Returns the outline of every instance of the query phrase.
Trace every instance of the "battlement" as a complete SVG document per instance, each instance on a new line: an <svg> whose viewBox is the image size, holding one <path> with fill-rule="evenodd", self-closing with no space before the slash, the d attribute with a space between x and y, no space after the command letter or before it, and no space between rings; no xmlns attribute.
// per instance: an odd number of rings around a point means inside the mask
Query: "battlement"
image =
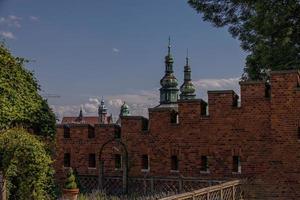
<svg viewBox="0 0 300 200"><path fill-rule="evenodd" d="M295 90L299 90L300 81L299 71L295 70L288 71L276 71L271 73L270 81L239 81L241 94L240 98L233 90L220 90L208 91L208 103L201 99L182 100L178 100L178 109L167 107L166 108L162 107L149 109L150 122L153 116L156 120L164 120L169 114L170 116L172 110L176 110L179 115L180 121L187 121L194 120L197 118L215 117L227 115L233 112L235 113L239 112L242 113L244 109L255 109L261 106L269 107L271 102L273 102L275 98L283 98L287 99L291 96L293 96ZM207 114L207 106L209 111ZM239 105L239 99L241 100ZM155 116L159 114L159 117Z"/></svg>
<svg viewBox="0 0 300 200"><path fill-rule="evenodd" d="M128 155L128 172L130 177L196 177L208 179L232 179L249 178L254 181L249 185L254 196L258 199L277 199L273 197L284 197L278 199L299 199L300 189L299 179L300 157L300 91L299 70L271 72L270 81L240 81L240 97L232 90L208 91L208 102L201 99L190 99L178 100L177 103L163 104L153 108L149 108L149 119L141 116L121 116L119 124L81 124L57 125L58 155L56 165L58 177L63 177L64 169L64 159L68 157L71 166L78 169L80 175L97 175L100 169L98 157L101 148L110 142L103 150L102 157L105 163L103 168L105 175L122 176L121 164L126 151ZM65 138L69 130L71 138ZM237 103L241 98L241 104Z"/></svg>

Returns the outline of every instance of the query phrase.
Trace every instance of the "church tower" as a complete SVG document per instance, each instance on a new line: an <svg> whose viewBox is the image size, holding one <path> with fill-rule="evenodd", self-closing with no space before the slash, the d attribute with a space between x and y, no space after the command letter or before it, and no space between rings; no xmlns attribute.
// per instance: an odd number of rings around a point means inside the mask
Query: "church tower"
<svg viewBox="0 0 300 200"><path fill-rule="evenodd" d="M195 99L195 88L191 80L191 69L189 65L189 63L188 52L187 54L186 61L186 65L184 67L184 82L181 86L180 89L181 93L180 95L180 99L183 100Z"/></svg>
<svg viewBox="0 0 300 200"><path fill-rule="evenodd" d="M163 78L160 81L161 86L160 91L160 104L172 104L177 103L178 97L178 90L177 85L178 87L178 82L176 78L173 73L173 59L171 54L170 51L171 46L170 45L170 38L169 36L168 54L165 58L165 74Z"/></svg>
<svg viewBox="0 0 300 200"><path fill-rule="evenodd" d="M121 107L120 112L120 116L130 116L130 113L129 106L124 102L122 106Z"/></svg>
<svg viewBox="0 0 300 200"><path fill-rule="evenodd" d="M99 120L99 124L103 124L107 123L107 116L106 118L107 113L107 109L104 103L104 99L102 98L101 102L98 109Z"/></svg>

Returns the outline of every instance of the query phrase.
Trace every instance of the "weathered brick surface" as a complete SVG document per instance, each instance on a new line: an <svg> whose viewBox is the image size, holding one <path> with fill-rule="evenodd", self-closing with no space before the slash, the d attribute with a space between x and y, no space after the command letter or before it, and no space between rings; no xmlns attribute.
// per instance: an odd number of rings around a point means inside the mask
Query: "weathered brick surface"
<svg viewBox="0 0 300 200"><path fill-rule="evenodd" d="M179 124L172 124L170 119L173 108L149 108L149 130L142 130L143 117L130 116L122 117L121 136L127 148L129 156L129 176L180 176L216 179L232 179L240 178L247 179L246 190L250 199L300 199L300 145L298 131L300 124L300 101L299 74L296 70L286 72L272 72L270 81L271 89L271 96L266 95L266 84L262 82L241 82L241 106L236 105L237 95L232 91L208 91L208 114L205 116L206 104L203 100L185 100L178 103ZM96 169L88 169L88 153L96 153L98 158L101 146L113 136L117 125L95 125L96 139L87 139L88 125L71 125L71 139L64 139L62 124L57 127L57 155L56 168L58 180L62 180L64 176L63 159L64 152L71 152L71 166L77 169L79 174L92 175L99 173L99 161L97 160ZM103 149L104 171L106 175L122 175L121 170L114 170L114 154L119 153L123 154L125 149L116 142L111 142ZM232 156L241 156L241 173L232 173ZM141 170L141 157L145 154L149 155L150 165L150 170L146 172ZM209 173L201 173L201 156L209 156ZM171 171L171 155L177 155L179 159L179 171Z"/></svg>

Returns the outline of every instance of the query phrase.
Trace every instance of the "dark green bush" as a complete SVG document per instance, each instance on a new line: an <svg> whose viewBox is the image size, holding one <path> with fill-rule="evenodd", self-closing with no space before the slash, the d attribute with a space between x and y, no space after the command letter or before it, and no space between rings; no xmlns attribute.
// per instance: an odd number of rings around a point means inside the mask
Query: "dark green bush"
<svg viewBox="0 0 300 200"><path fill-rule="evenodd" d="M70 168L70 170L68 172L66 182L64 188L67 189L75 189L77 188L76 179L76 178L73 172L72 168Z"/></svg>
<svg viewBox="0 0 300 200"><path fill-rule="evenodd" d="M28 200L35 200L54 199L49 190L52 186L53 182L53 176L54 172L51 167L52 161L50 156L45 149L44 143L38 140L37 137L27 132L23 129L15 128L0 133L0 153L2 156L2 166L5 177L7 181L7 191L9 199Z"/></svg>

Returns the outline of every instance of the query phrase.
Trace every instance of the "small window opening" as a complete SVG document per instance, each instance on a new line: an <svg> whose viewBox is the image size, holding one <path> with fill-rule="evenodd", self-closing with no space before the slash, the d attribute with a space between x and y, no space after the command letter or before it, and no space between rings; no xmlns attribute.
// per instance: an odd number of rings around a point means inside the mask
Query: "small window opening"
<svg viewBox="0 0 300 200"><path fill-rule="evenodd" d="M241 173L241 167L240 156L233 156L233 162L232 171L235 173Z"/></svg>
<svg viewBox="0 0 300 200"><path fill-rule="evenodd" d="M268 83L266 83L265 86L265 96L266 98L270 98L271 96L271 85Z"/></svg>
<svg viewBox="0 0 300 200"><path fill-rule="evenodd" d="M206 172L210 171L209 170L208 161L208 156L201 156L201 171Z"/></svg>
<svg viewBox="0 0 300 200"><path fill-rule="evenodd" d="M70 167L70 153L65 153L64 156L64 167Z"/></svg>
<svg viewBox="0 0 300 200"><path fill-rule="evenodd" d="M176 171L178 171L178 166L179 168L178 163L178 159L176 155L172 155L174 156L171 156L171 170Z"/></svg>
<svg viewBox="0 0 300 200"><path fill-rule="evenodd" d="M95 138L95 132L94 128L91 128L91 126L88 130L88 137L89 139L94 138Z"/></svg>
<svg viewBox="0 0 300 200"><path fill-rule="evenodd" d="M122 167L122 158L120 154L115 154L115 169L121 169Z"/></svg>
<svg viewBox="0 0 300 200"><path fill-rule="evenodd" d="M238 107L239 103L238 104L239 96L235 94L234 93L233 100L233 105L231 106L236 107Z"/></svg>
<svg viewBox="0 0 300 200"><path fill-rule="evenodd" d="M89 158L88 167L91 168L96 168L96 155L94 153L90 153L92 154L89 154Z"/></svg>
<svg viewBox="0 0 300 200"><path fill-rule="evenodd" d="M206 103L202 103L201 106L201 114L202 116L206 116L207 114L207 104Z"/></svg>
<svg viewBox="0 0 300 200"><path fill-rule="evenodd" d="M142 155L142 170L149 170L149 160L148 155Z"/></svg>
<svg viewBox="0 0 300 200"><path fill-rule="evenodd" d="M174 124L178 124L179 122L179 116L177 112L173 111L171 113L171 123Z"/></svg>
<svg viewBox="0 0 300 200"><path fill-rule="evenodd" d="M143 131L147 131L148 129L149 120L144 118L142 120L142 129Z"/></svg>
<svg viewBox="0 0 300 200"><path fill-rule="evenodd" d="M120 139L121 137L121 131L120 127L116 127L115 129L114 136L115 139Z"/></svg>
<svg viewBox="0 0 300 200"><path fill-rule="evenodd" d="M65 126L64 129L64 138L70 138L70 128L67 126Z"/></svg>

